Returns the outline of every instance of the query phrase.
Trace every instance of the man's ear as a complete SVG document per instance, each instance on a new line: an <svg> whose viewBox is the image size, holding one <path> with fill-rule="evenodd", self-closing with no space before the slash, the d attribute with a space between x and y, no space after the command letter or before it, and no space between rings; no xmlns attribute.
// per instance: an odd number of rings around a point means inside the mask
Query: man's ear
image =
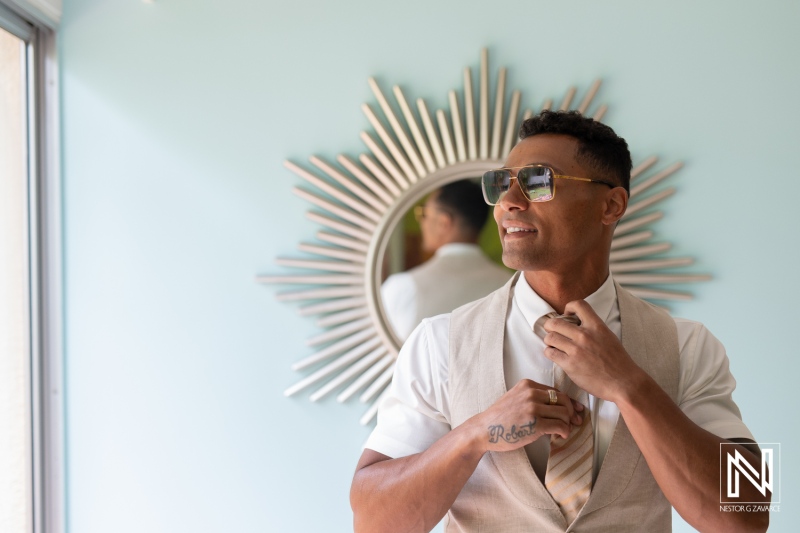
<svg viewBox="0 0 800 533"><path fill-rule="evenodd" d="M623 187L615 187L608 191L604 207L604 211L602 217L602 222L607 225L616 224L623 216L627 208L629 198L627 193Z"/></svg>
<svg viewBox="0 0 800 533"><path fill-rule="evenodd" d="M442 227L448 231L455 229L458 221L456 219L450 212L441 210L443 211L439 211L439 222L442 226Z"/></svg>

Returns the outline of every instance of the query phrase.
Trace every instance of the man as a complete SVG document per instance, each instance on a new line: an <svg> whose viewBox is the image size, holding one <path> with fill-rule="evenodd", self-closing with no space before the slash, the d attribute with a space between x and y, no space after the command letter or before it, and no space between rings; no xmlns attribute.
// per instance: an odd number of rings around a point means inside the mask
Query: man
<svg viewBox="0 0 800 533"><path fill-rule="evenodd" d="M422 239L422 248L426 252L435 254L428 261L407 271L391 275L382 286L381 291L384 308L397 337L403 342L422 319L451 311L462 305L487 295L505 284L511 276L510 272L496 264L484 255L477 243L488 216L488 207L482 197L481 186L469 180L461 180L444 186L431 194L417 213Z"/></svg>
<svg viewBox="0 0 800 533"><path fill-rule="evenodd" d="M614 284L607 265L614 227L626 210L631 162L626 143L607 127L575 113L545 112L523 123L519 142L508 156L506 171L488 172L482 180L487 201L495 205L505 264L520 271L504 288L448 314L423 321L402 348L391 392L357 467L351 491L356 531L428 531L447 513L447 531L671 531L671 506L700 531L764 531L769 523L767 513L720 513L720 444L730 442L755 466L758 451L730 396L735 386L723 347L701 324L673 318ZM769 501L746 483L741 484L741 501ZM580 325L553 316L551 312L578 318Z"/></svg>

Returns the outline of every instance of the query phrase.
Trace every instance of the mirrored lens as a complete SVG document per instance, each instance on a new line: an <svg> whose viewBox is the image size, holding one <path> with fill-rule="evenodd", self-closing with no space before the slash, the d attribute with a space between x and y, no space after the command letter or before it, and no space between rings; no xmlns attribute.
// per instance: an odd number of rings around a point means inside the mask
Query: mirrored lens
<svg viewBox="0 0 800 533"><path fill-rule="evenodd" d="M491 205L496 205L502 197L509 189L511 178L509 171L505 170L489 170L482 177L481 183L485 201Z"/></svg>
<svg viewBox="0 0 800 533"><path fill-rule="evenodd" d="M526 192L530 201L534 202L541 201L547 201L553 199L553 186L552 171L547 167L527 167L519 170L518 179L523 188Z"/></svg>

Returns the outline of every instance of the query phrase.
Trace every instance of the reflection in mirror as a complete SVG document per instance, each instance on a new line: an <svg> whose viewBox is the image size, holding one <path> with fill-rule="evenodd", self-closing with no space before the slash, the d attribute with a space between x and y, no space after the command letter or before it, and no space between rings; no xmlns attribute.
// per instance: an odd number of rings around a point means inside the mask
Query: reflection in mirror
<svg viewBox="0 0 800 533"><path fill-rule="evenodd" d="M449 312L462 305L483 297L500 287L510 278L512 272L502 265L501 256L502 252L497 229L489 206L484 202L479 182L473 179L464 179L444 185L426 196L404 215L392 233L383 261L381 296L385 314L399 341L404 341L423 318Z"/></svg>

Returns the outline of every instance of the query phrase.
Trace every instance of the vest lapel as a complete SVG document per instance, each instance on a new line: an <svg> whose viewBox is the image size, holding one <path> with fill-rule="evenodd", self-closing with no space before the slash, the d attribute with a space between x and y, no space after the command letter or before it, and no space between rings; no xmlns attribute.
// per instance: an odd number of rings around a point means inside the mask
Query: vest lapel
<svg viewBox="0 0 800 533"><path fill-rule="evenodd" d="M503 348L505 333L505 324L513 294L513 288L521 274L517 273L510 283L501 291L494 293L493 300L487 312L483 323L480 346L480 361L485 362L480 366L487 371L486 379L481 380L480 401L480 412L485 411L498 399L507 392L503 362L504 356ZM558 506L533 470L524 447L510 452L488 452L488 459L496 467L507 486L516 497L528 506L535 508L558 510Z"/></svg>
<svg viewBox="0 0 800 533"><path fill-rule="evenodd" d="M621 341L626 351L638 365L642 368L675 400L677 393L679 370L677 332L672 318L665 312L633 296L615 282L618 299L622 329L621 334ZM591 494L579 517L609 504L618 498L627 486L639 462L644 460L622 416L620 416ZM665 357L664 354L675 354L677 357Z"/></svg>

